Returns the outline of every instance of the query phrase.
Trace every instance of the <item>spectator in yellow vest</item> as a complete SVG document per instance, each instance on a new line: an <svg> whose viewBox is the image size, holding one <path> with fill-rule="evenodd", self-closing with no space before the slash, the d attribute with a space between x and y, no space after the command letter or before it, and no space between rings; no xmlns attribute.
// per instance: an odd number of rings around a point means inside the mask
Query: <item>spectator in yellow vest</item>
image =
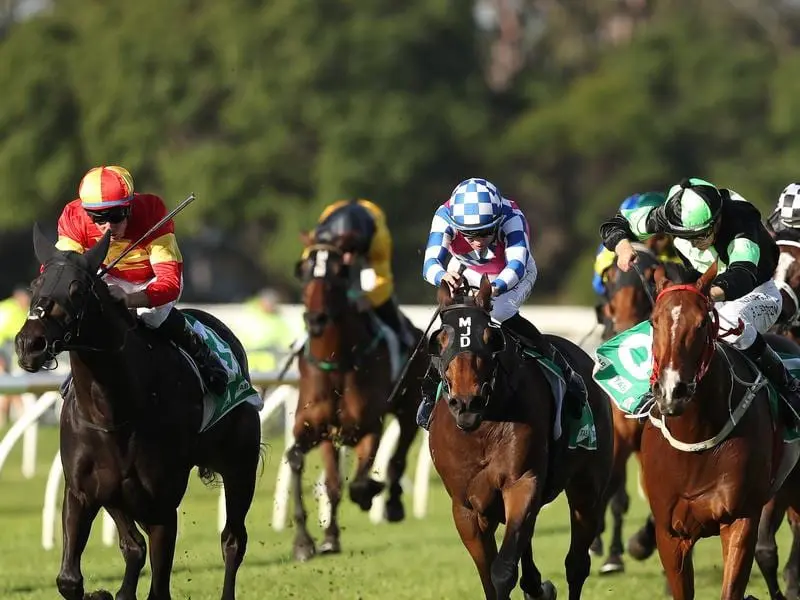
<svg viewBox="0 0 800 600"><path fill-rule="evenodd" d="M10 297L0 302L0 373L10 373L14 354L14 339L24 323L27 317L30 305L30 293L27 287L17 286ZM18 413L21 407L21 398L17 395L0 396L0 426L4 426L10 415L11 407L15 406Z"/></svg>
<svg viewBox="0 0 800 600"><path fill-rule="evenodd" d="M237 333L247 353L250 372L267 372L277 370L283 357L288 356L291 345L295 338L295 332L280 311L280 298L274 290L267 288L260 292L257 296L246 304L245 317L246 327L242 327Z"/></svg>

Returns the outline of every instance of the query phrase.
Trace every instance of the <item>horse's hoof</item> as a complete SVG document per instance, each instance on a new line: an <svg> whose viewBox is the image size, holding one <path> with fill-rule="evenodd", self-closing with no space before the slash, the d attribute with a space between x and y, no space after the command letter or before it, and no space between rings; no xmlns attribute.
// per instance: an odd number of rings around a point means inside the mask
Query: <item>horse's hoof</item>
<svg viewBox="0 0 800 600"><path fill-rule="evenodd" d="M542 582L542 594L538 596L534 596L523 591L524 600L557 600L557 591L554 585L548 580Z"/></svg>
<svg viewBox="0 0 800 600"><path fill-rule="evenodd" d="M385 488L385 484L370 478L365 478L361 480L356 480L351 483L349 487L350 497L352 501L356 504L364 511L370 510L373 498L382 492Z"/></svg>
<svg viewBox="0 0 800 600"><path fill-rule="evenodd" d="M341 547L339 539L326 539L319 545L319 554L337 554L341 552Z"/></svg>
<svg viewBox="0 0 800 600"><path fill-rule="evenodd" d="M604 548L602 539L598 536L592 543L589 548L590 555L597 557L602 557L604 552Z"/></svg>
<svg viewBox="0 0 800 600"><path fill-rule="evenodd" d="M114 596L108 591L104 590L98 590L84 595L84 600L114 600Z"/></svg>
<svg viewBox="0 0 800 600"><path fill-rule="evenodd" d="M649 558L655 552L656 548L655 541L651 539L640 531L635 534L629 540L627 550L629 555L633 558L639 561L643 561Z"/></svg>
<svg viewBox="0 0 800 600"><path fill-rule="evenodd" d="M304 562L312 558L316 553L314 542L310 540L306 542L295 543L293 552L295 560L302 562Z"/></svg>
<svg viewBox="0 0 800 600"><path fill-rule="evenodd" d="M403 521L405 518L405 513L403 504L399 500L395 502L389 501L385 507L385 517L387 521L393 523Z"/></svg>
<svg viewBox="0 0 800 600"><path fill-rule="evenodd" d="M614 554L609 556L605 563L600 568L599 573L602 575L606 575L619 573L623 573L625 569L621 555Z"/></svg>

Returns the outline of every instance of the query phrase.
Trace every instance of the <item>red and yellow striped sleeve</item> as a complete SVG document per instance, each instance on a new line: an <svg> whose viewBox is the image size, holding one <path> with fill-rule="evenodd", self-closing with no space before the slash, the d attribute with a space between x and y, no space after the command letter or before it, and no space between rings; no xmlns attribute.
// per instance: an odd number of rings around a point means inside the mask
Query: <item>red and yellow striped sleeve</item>
<svg viewBox="0 0 800 600"><path fill-rule="evenodd" d="M150 263L155 274L155 279L145 290L152 306L160 306L176 300L180 295L182 287L182 280L183 260L174 233L170 232L160 236L147 245L147 249L150 259Z"/></svg>
<svg viewBox="0 0 800 600"><path fill-rule="evenodd" d="M64 251L72 251L80 253L84 252L88 244L84 223L83 215L76 210L76 200L66 205L59 218L57 226L58 235L58 239L56 243L56 249Z"/></svg>

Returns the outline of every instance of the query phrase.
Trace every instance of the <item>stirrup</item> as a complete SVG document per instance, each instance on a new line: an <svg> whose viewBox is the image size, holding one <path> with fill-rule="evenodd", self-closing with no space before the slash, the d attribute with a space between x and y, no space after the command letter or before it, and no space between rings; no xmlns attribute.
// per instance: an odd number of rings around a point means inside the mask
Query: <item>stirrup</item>
<svg viewBox="0 0 800 600"><path fill-rule="evenodd" d="M433 410L435 406L435 401L432 402L423 395L423 399L418 408L416 416L416 422L418 426L429 432L430 422Z"/></svg>

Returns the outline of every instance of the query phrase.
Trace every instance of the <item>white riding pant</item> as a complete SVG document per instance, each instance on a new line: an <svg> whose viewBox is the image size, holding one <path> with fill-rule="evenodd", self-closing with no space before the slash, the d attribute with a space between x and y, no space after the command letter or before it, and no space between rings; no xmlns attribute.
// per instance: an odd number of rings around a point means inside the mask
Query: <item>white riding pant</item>
<svg viewBox="0 0 800 600"><path fill-rule="evenodd" d="M136 309L137 317L148 327L152 329L158 328L166 319L170 311L176 305L177 300L160 306L154 307L140 307ZM138 284L127 281L107 274L103 279L109 285L115 285L121 288L127 293L132 293L142 291L152 282L150 281Z"/></svg>
<svg viewBox="0 0 800 600"><path fill-rule="evenodd" d="M494 298L492 304L491 317L498 322L504 322L518 313L522 304L527 300L533 289L538 273L536 265L533 259L529 258L525 274L514 287ZM483 274L467 267L462 274L471 286L478 288ZM447 272L457 273L462 263L453 257L448 263ZM490 274L489 278L492 282L496 277Z"/></svg>
<svg viewBox="0 0 800 600"><path fill-rule="evenodd" d="M765 333L775 324L781 312L782 306L782 297L774 281L770 280L757 287L751 292L735 300L715 303L720 319L720 329L728 329L737 327L740 319L744 322L744 331L739 335L731 335L721 336L722 339L741 350L748 348L755 342L758 333Z"/></svg>

